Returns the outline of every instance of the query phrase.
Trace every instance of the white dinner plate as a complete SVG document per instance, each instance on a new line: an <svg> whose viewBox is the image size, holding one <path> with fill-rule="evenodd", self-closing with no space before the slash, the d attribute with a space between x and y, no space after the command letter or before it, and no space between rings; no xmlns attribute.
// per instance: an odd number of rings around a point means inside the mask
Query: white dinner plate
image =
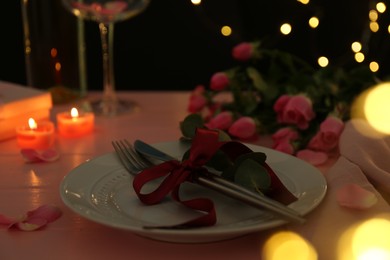
<svg viewBox="0 0 390 260"><path fill-rule="evenodd" d="M164 241L186 243L198 243L224 240L282 225L287 221L275 218L269 213L251 207L210 190L201 187L195 184L185 183L181 186L181 198L188 198L209 197L214 201L217 213L217 221L216 225L209 227L176 230L158 229L144 229L145 226L157 226L178 224L195 217L199 213L188 209L168 198L158 205L145 205L140 202L132 187L132 177L121 164L115 153L109 153L88 161L75 168L65 176L60 186L60 192L63 202L76 213L88 219L111 227L128 230L138 235ZM288 206L304 215L314 209L322 200L325 195L327 187L325 179L319 170L305 162L295 157L266 148L247 144L254 151L264 152L267 156L267 162L274 170L285 185L298 199L298 200ZM166 142L154 144L154 146L178 158L189 148L181 142Z"/></svg>

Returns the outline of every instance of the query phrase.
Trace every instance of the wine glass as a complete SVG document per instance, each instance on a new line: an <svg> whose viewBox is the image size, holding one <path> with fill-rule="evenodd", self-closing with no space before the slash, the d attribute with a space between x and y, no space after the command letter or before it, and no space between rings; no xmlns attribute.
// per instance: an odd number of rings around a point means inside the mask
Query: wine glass
<svg viewBox="0 0 390 260"><path fill-rule="evenodd" d="M91 103L92 108L95 113L106 116L113 116L133 111L136 105L132 100L120 100L117 96L115 89L114 79L113 56L113 35L114 23L128 19L142 12L148 5L150 0L79 0L62 0L65 7L75 15L84 19L91 20L97 22L99 25L101 40L103 60L103 87L104 87L102 99Z"/></svg>

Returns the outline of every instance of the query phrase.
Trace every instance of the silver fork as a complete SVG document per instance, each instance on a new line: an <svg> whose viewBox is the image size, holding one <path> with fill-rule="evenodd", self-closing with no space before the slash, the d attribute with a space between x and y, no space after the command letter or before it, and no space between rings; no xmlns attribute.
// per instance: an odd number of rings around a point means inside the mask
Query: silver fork
<svg viewBox="0 0 390 260"><path fill-rule="evenodd" d="M126 140L120 140L118 141L112 141L112 144L122 164L130 174L135 175L141 171L154 165L152 165L152 164L135 151L130 143Z"/></svg>
<svg viewBox="0 0 390 260"><path fill-rule="evenodd" d="M262 210L267 209L273 213L287 220L288 220L300 223L304 223L305 219L292 209L276 201L264 196L251 192L250 196L247 192L242 192L243 188L229 181L229 185L225 185L227 181L221 182L217 176L213 177L213 173L207 176L201 176L197 175L194 179L194 182L204 187L211 189L249 205ZM112 141L111 142L119 158L123 165L130 174L135 175L141 171L154 165L147 159L137 152L135 150L131 143L126 140Z"/></svg>

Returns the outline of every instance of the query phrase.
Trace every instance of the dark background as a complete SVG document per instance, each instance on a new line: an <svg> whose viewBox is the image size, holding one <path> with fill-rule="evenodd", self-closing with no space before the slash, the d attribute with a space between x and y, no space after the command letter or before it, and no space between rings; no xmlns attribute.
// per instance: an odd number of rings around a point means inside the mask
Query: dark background
<svg viewBox="0 0 390 260"><path fill-rule="evenodd" d="M133 18L115 25L115 68L117 89L166 90L188 90L201 83L207 84L212 73L226 69L236 64L231 57L231 48L242 41L267 38L270 46L290 51L315 64L316 57L320 55L328 56L333 64L345 65L353 58L349 47L352 41L365 39L367 56L378 60L381 65L380 75L386 74L389 69L389 33L387 32L388 20L386 15L382 15L380 22L384 24L380 32L373 35L368 32L368 12L371 2L366 0L312 0L307 7L294 0L275 0L271 1L253 0L203 0L202 6L193 6L189 0L152 0L148 10ZM20 0L3 0L0 20L2 27L0 45L0 80L26 84L25 62L23 52L23 33ZM85 22L86 34L88 89L102 89L100 41L97 23ZM71 21L76 19L65 10L47 10L48 20L62 16ZM293 24L293 34L283 37L279 32L279 26L284 20ZM314 15L320 16L320 27L316 30L309 29L307 25L308 18ZM233 36L223 37L219 32L220 27L226 24L233 28ZM56 0L29 0L39 2L44 5Z"/></svg>

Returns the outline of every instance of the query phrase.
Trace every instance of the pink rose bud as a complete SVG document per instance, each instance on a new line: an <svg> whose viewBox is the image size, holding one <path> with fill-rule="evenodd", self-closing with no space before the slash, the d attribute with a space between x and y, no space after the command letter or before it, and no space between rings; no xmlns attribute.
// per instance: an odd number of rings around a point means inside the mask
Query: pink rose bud
<svg viewBox="0 0 390 260"><path fill-rule="evenodd" d="M344 123L341 119L332 116L328 116L320 125L320 129L310 141L309 140L308 148L315 150L328 152L336 148L338 145L339 138L344 127Z"/></svg>
<svg viewBox="0 0 390 260"><path fill-rule="evenodd" d="M225 111L217 115L209 121L206 125L209 129L216 129L225 130L229 128L232 125L233 121L233 117L231 112Z"/></svg>
<svg viewBox="0 0 390 260"><path fill-rule="evenodd" d="M206 90L204 85L197 85L192 92L191 95L202 95L204 94Z"/></svg>
<svg viewBox="0 0 390 260"><path fill-rule="evenodd" d="M250 59L253 55L253 46L252 44L247 42L244 42L237 45L233 48L232 53L233 58L239 61L246 61Z"/></svg>
<svg viewBox="0 0 390 260"><path fill-rule="evenodd" d="M298 137L298 132L293 129L289 127L285 127L280 129L272 135L272 138L274 142L276 142L284 140L289 141L289 142L292 141L296 140Z"/></svg>
<svg viewBox="0 0 390 260"><path fill-rule="evenodd" d="M293 153L294 155L294 148L292 144L287 140L283 140L274 144L273 149L274 149L281 152L292 155Z"/></svg>
<svg viewBox="0 0 390 260"><path fill-rule="evenodd" d="M216 72L211 78L210 83L210 87L212 90L219 91L224 90L229 84L229 79L226 73L222 72Z"/></svg>
<svg viewBox="0 0 390 260"><path fill-rule="evenodd" d="M205 92L205 87L202 85L197 85L193 91L192 91L190 96L189 98L189 102L187 110L191 113L196 113L201 111L206 105L207 101L205 97L203 96Z"/></svg>
<svg viewBox="0 0 390 260"><path fill-rule="evenodd" d="M194 95L190 96L188 107L188 111L191 113L195 113L201 111L205 106L207 102L205 97L203 96L197 95Z"/></svg>
<svg viewBox="0 0 390 260"><path fill-rule="evenodd" d="M323 135L323 139L327 141L328 142L338 142L339 137L341 134L344 128L344 122L340 119L336 117L332 116L328 116L321 124L320 127L320 131L321 131Z"/></svg>
<svg viewBox="0 0 390 260"><path fill-rule="evenodd" d="M238 138L243 139L247 139L253 137L256 133L256 124L254 120L250 117L241 117L232 124L228 130L229 134Z"/></svg>

